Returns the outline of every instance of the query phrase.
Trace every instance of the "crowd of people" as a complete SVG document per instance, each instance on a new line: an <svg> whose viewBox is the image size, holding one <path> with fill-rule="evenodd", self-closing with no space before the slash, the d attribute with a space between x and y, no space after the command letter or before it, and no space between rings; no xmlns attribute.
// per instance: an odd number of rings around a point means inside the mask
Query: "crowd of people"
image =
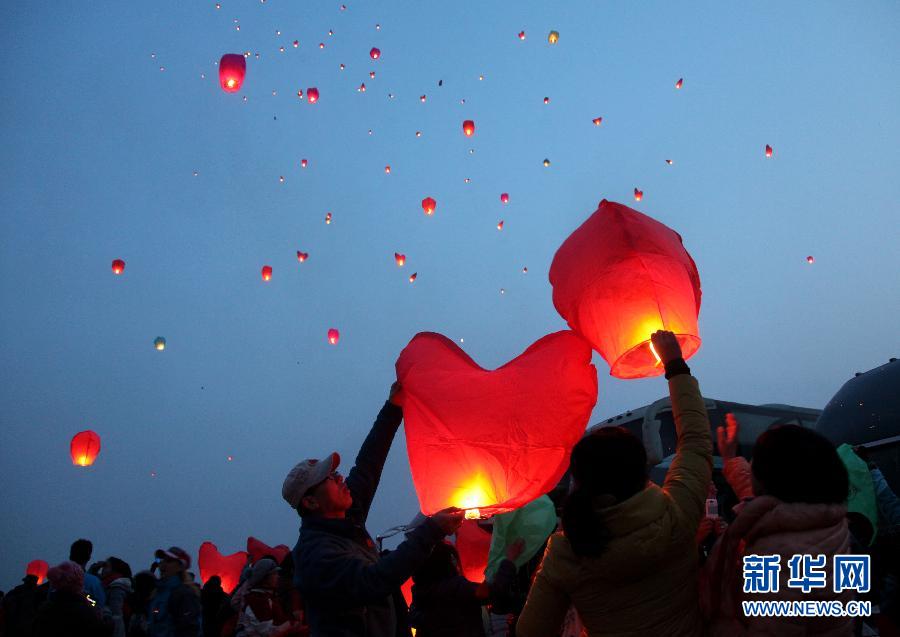
<svg viewBox="0 0 900 637"><path fill-rule="evenodd" d="M339 454L304 460L291 469L283 483L282 496L301 519L299 540L288 557L265 556L247 564L237 588L229 594L215 575L200 586L194 581L189 553L178 547L157 550L152 569L132 574L131 566L114 555L89 567L93 546L83 538L72 544L69 560L50 568L44 585L31 575L2 599L0 637L112 636L117 637L411 637L484 637L502 635L523 637L753 635L826 635L900 634L898 527L900 523L900 501L861 447L854 457L869 470L878 509L874 519L847 508L853 486L844 459L830 442L812 430L788 424L767 430L755 443L751 463L738 453L739 422L732 416L715 432L724 475L737 503L718 515L709 513L714 447L709 419L698 387L671 332L656 332L651 341L665 368L677 432L676 455L661 486L648 481L647 455L641 440L621 427L604 427L583 437L570 454L570 490L559 506L559 528L532 560L517 568L524 544L515 540L506 549L506 557L488 582L472 582L463 577L457 550L447 539L461 526L464 512L450 507L407 527L405 540L392 551L382 551L365 526L389 449L403 416L396 382L346 478L339 472ZM797 554L830 560L842 555L872 555L871 587L833 592L833 572L826 572L827 585L797 590L787 561ZM763 598L772 600L872 601L878 617L867 622L857 617L747 617L741 602ZM782 565L767 596L746 587L746 558L780 556ZM405 601L400 587L412 578L411 605Z"/></svg>

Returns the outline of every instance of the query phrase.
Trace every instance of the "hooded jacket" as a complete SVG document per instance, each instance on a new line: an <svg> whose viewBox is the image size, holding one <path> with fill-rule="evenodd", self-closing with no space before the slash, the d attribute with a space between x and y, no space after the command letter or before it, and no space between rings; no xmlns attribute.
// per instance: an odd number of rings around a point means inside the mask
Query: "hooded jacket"
<svg viewBox="0 0 900 637"><path fill-rule="evenodd" d="M574 605L590 637L618 635L624 637L699 635L703 633L696 582L698 568L695 535L705 509L705 500L712 470L712 446L709 421L697 381L686 372L670 377L669 387L678 438L675 457L661 488L652 483L636 495L612 506L597 510L612 537L603 553L596 557L577 556L564 534L559 532L552 535L517 627L517 637L544 637L557 634L570 605Z"/></svg>

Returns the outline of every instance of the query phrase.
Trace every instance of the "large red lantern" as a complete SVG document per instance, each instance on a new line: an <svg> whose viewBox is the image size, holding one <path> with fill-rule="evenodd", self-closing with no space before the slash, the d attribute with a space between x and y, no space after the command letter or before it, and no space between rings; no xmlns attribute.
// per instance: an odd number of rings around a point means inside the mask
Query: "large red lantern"
<svg viewBox="0 0 900 637"><path fill-rule="evenodd" d="M267 282L271 280L273 271L271 266L266 265L262 267L261 272L262 279Z"/></svg>
<svg viewBox="0 0 900 637"><path fill-rule="evenodd" d="M463 123L463 131L465 136L470 137L474 134L475 130L475 124L473 120L465 120Z"/></svg>
<svg viewBox="0 0 900 637"><path fill-rule="evenodd" d="M267 556L273 557L278 564L281 564L287 555L292 551L288 546L281 544L274 547L270 546L254 537L250 536L247 540L247 551L252 562L255 563L260 559Z"/></svg>
<svg viewBox="0 0 900 637"><path fill-rule="evenodd" d="M492 535L487 531L480 527L477 520L466 519L456 532L456 546L463 576L470 581L481 584L485 579L485 571L487 567Z"/></svg>
<svg viewBox="0 0 900 637"><path fill-rule="evenodd" d="M395 252L394 258L397 265L399 267L404 265L406 260L406 255L404 254L399 253Z"/></svg>
<svg viewBox="0 0 900 637"><path fill-rule="evenodd" d="M101 443L99 435L92 430L87 430L77 433L72 439L70 445L70 454L74 465L81 466L91 466L100 452Z"/></svg>
<svg viewBox="0 0 900 637"><path fill-rule="evenodd" d="M244 55L238 54L226 54L222 56L219 65L219 78L221 87L225 92L232 93L239 91L245 78L246 68L246 61Z"/></svg>
<svg viewBox="0 0 900 637"><path fill-rule="evenodd" d="M436 208L436 200L431 197L427 197L422 200L422 207L425 214L429 216L433 214Z"/></svg>
<svg viewBox="0 0 900 637"><path fill-rule="evenodd" d="M34 560L28 563L26 567L26 575L32 575L36 577L39 586L45 580L49 569L49 565L46 561L38 559L39 560Z"/></svg>
<svg viewBox="0 0 900 637"><path fill-rule="evenodd" d="M248 552L240 551L223 557L214 543L207 541L200 545L198 560L201 580L206 582L213 576L220 576L223 591L229 594L238 586L241 574L247 563Z"/></svg>
<svg viewBox="0 0 900 637"><path fill-rule="evenodd" d="M112 272L117 275L121 275L125 268L125 261L120 259L116 259L112 261Z"/></svg>
<svg viewBox="0 0 900 637"><path fill-rule="evenodd" d="M611 375L621 378L636 378L660 375L665 371L651 344L650 337L656 330L669 330L676 334L686 360L701 347L697 323L701 300L700 278L695 263L684 247L679 234L652 218L621 204L603 200L596 211L566 239L555 255L549 273L555 307L572 329L581 334L610 365Z"/></svg>
<svg viewBox="0 0 900 637"><path fill-rule="evenodd" d="M310 104L316 103L319 98L319 93L318 88L312 87L307 89L307 99Z"/></svg>
<svg viewBox="0 0 900 637"><path fill-rule="evenodd" d="M370 51L370 57L374 60L376 60L380 57L381 53L379 49L375 47L373 47Z"/></svg>
<svg viewBox="0 0 900 637"><path fill-rule="evenodd" d="M509 197L508 193L503 192L500 196L500 199L503 204L507 204L509 201Z"/></svg>
<svg viewBox="0 0 900 637"><path fill-rule="evenodd" d="M466 510L470 516L485 516L512 510L553 489L567 468L570 450L583 434L597 396L597 378L588 344L569 330L544 336L516 358L492 372L482 368L451 340L437 333L421 333L415 336L400 355L396 365L397 377L404 389L402 397L409 461L421 511L427 515L452 505Z"/></svg>

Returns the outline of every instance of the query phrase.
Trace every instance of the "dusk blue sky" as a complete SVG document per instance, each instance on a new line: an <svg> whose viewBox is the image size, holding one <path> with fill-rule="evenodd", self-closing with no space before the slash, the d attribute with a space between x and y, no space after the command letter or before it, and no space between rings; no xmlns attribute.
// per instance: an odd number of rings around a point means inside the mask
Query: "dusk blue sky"
<svg viewBox="0 0 900 637"><path fill-rule="evenodd" d="M782 403L821 408L847 378L897 355L900 128L900 6L895 2L382 2L271 0L159 2L2 3L0 27L4 44L0 208L0 483L2 487L0 590L16 585L30 559L60 562L77 536L94 540L96 558L117 555L144 569L159 546L181 545L196 559L199 543L210 539L226 554L243 548L248 535L293 546L300 521L280 497L281 480L296 461L338 450L349 464L388 392L397 355L417 331L438 331L458 341L485 368L500 366L545 334L566 327L552 305L547 273L556 248L605 198L631 205L680 231L702 279L701 351L689 362L706 396L748 403ZM373 534L414 517L417 508L400 429L368 525ZM591 423L665 395L664 380L616 381L596 354L600 390ZM251 52L243 90L227 95L218 86L216 64L223 53ZM74 432L97 430L104 446L94 467L73 467L67 447ZM428 195L438 200L435 216L426 218L419 203ZM322 95L314 106L295 95L313 85ZM463 137L462 120L476 120L475 137ZM115 257L128 263L122 277L109 271ZM325 341L330 326L342 331L337 347ZM152 348L157 335L168 339L164 353ZM259 276L266 263L275 269L270 283ZM407 265L396 267L393 252L406 253ZM557 46L546 41L553 28L561 33Z"/></svg>

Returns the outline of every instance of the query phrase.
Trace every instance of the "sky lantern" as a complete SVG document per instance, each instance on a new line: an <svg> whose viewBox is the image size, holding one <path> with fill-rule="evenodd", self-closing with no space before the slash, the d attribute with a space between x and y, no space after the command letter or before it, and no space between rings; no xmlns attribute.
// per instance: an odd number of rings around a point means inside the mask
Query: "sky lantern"
<svg viewBox="0 0 900 637"><path fill-rule="evenodd" d="M390 174L391 172L391 167L390 165L386 165L384 169L384 171L386 174Z"/></svg>
<svg viewBox="0 0 900 637"><path fill-rule="evenodd" d="M366 88L365 83L361 83L361 84L358 88L358 92L365 92L366 90Z"/></svg>
<svg viewBox="0 0 900 637"><path fill-rule="evenodd" d="M504 192L500 195L500 199L501 203L506 204L508 204L509 200L509 194Z"/></svg>
<svg viewBox="0 0 900 637"><path fill-rule="evenodd" d="M417 272L413 272L409 277L409 283L413 283L416 280L417 276Z"/></svg>
<svg viewBox="0 0 900 637"><path fill-rule="evenodd" d="M634 197L635 201L641 201L643 196L643 191L638 189L639 188L634 188Z"/></svg>
<svg viewBox="0 0 900 637"><path fill-rule="evenodd" d="M498 231L502 231L504 225L504 221L502 220L500 220L497 225L497 227Z"/></svg>
<svg viewBox="0 0 900 637"><path fill-rule="evenodd" d="M683 78L678 78L680 79L676 82L675 87L677 89L681 89L683 86Z"/></svg>
<svg viewBox="0 0 900 637"><path fill-rule="evenodd" d="M300 163L302 168L306 168L308 165L308 160L304 158L303 160L302 158Z"/></svg>
<svg viewBox="0 0 900 637"><path fill-rule="evenodd" d="M404 254L399 253L395 252L394 256L397 267L401 267L405 264L406 260L406 255Z"/></svg>
<svg viewBox="0 0 900 637"><path fill-rule="evenodd" d="M697 323L701 301L700 279L695 263L685 248L678 233L648 216L621 204L603 200L596 211L565 240L554 256L549 273L555 307L571 328L587 340L611 367L610 375L624 379L649 377L664 374L664 368L651 346L650 336L657 330L669 330L676 334L685 359L689 359L701 345Z"/></svg>
<svg viewBox="0 0 900 637"><path fill-rule="evenodd" d="M221 87L225 92L234 93L239 91L244 81L246 70L246 60L243 54L224 54L220 60L219 65L219 78Z"/></svg>
<svg viewBox="0 0 900 637"><path fill-rule="evenodd" d="M518 37L520 40L524 40L526 39L526 35L524 30L518 33Z"/></svg>
<svg viewBox="0 0 900 637"><path fill-rule="evenodd" d="M592 120L592 121L595 126L600 126L602 122L603 117L597 117Z"/></svg>
<svg viewBox="0 0 900 637"><path fill-rule="evenodd" d="M478 521L474 519L465 519L456 533L456 548L459 555L460 566L463 576L470 581L481 584L485 579L485 573L488 563L492 537L491 533L479 526Z"/></svg>
<svg viewBox="0 0 900 637"><path fill-rule="evenodd" d="M422 207L425 214L429 216L433 214L436 208L436 201L431 197L427 197L422 200Z"/></svg>
<svg viewBox="0 0 900 637"><path fill-rule="evenodd" d="M807 256L806 259L807 263L812 264L816 261L815 260L814 257L810 255L811 256Z"/></svg>
<svg viewBox="0 0 900 637"><path fill-rule="evenodd" d="M475 130L475 124L473 120L465 120L463 123L463 131L465 136L470 137L474 134Z"/></svg>
<svg viewBox="0 0 900 637"><path fill-rule="evenodd" d="M248 553L243 550L224 557L213 542L206 541L200 546L197 565L200 571L201 580L205 582L214 576L219 576L223 590L228 594L234 591L240 580L241 574L247 563Z"/></svg>
<svg viewBox="0 0 900 637"><path fill-rule="evenodd" d="M668 165L673 165L673 160L669 159L666 159L665 162Z"/></svg>
<svg viewBox="0 0 900 637"><path fill-rule="evenodd" d="M567 468L571 448L581 438L597 398L597 377L587 342L568 330L547 335L530 346L524 353L492 372L479 366L453 341L437 333L417 333L400 355L396 364L397 378L404 387L401 398L410 467L421 510L426 516L449 506L461 507L472 517L484 517L514 509L553 489Z"/></svg>
<svg viewBox="0 0 900 637"><path fill-rule="evenodd" d="M766 144L765 149L765 155L767 158L771 158L773 154L773 149L770 145Z"/></svg>
<svg viewBox="0 0 900 637"><path fill-rule="evenodd" d="M267 282L271 280L272 274L272 267L268 265L263 265L261 272L262 279Z"/></svg>
<svg viewBox="0 0 900 637"><path fill-rule="evenodd" d="M304 262L309 258L309 254L298 250L296 253L298 262L302 263Z"/></svg>
<svg viewBox="0 0 900 637"><path fill-rule="evenodd" d="M544 167L549 167L551 164L550 160L547 158L545 158L542 163Z"/></svg>
<svg viewBox="0 0 900 637"><path fill-rule="evenodd" d="M269 556L273 558L280 565L291 551L289 547L283 544L272 547L254 537L251 536L247 538L247 551L253 564L263 557Z"/></svg>
<svg viewBox="0 0 900 637"><path fill-rule="evenodd" d="M335 328L330 328L327 333L327 339L330 344L335 345L338 343L340 336L339 330Z"/></svg>
<svg viewBox="0 0 900 637"><path fill-rule="evenodd" d="M375 47L374 47L370 50L369 54L372 59L375 60L379 59L381 53L379 49Z"/></svg>
<svg viewBox="0 0 900 637"><path fill-rule="evenodd" d="M89 466L93 464L99 454L101 446L101 441L98 434L91 430L87 430L77 433L72 439L70 445L70 454L74 465L81 466Z"/></svg>
<svg viewBox="0 0 900 637"><path fill-rule="evenodd" d="M543 99L543 103L546 105L550 103L550 98L548 97L544 97Z"/></svg>
<svg viewBox="0 0 900 637"><path fill-rule="evenodd" d="M112 272L116 275L121 275L125 268L125 262L120 259L116 259L112 261Z"/></svg>
<svg viewBox="0 0 900 637"><path fill-rule="evenodd" d="M548 43L552 45L558 44L557 43L559 39L559 35L558 31L553 30L549 32L548 37Z"/></svg>
<svg viewBox="0 0 900 637"><path fill-rule="evenodd" d="M307 89L306 93L308 102L312 104L317 102L319 98L319 92L316 87L312 87Z"/></svg>
<svg viewBox="0 0 900 637"><path fill-rule="evenodd" d="M26 575L32 575L36 577L38 585L42 584L46 577L49 569L49 565L45 560L36 559L38 560L33 560L26 565Z"/></svg>
<svg viewBox="0 0 900 637"><path fill-rule="evenodd" d="M325 221L326 225L330 225L332 220L332 214L331 212L327 212L325 217Z"/></svg>
<svg viewBox="0 0 900 637"><path fill-rule="evenodd" d="M158 351L164 351L166 347L166 338L159 336L153 342L154 348Z"/></svg>

